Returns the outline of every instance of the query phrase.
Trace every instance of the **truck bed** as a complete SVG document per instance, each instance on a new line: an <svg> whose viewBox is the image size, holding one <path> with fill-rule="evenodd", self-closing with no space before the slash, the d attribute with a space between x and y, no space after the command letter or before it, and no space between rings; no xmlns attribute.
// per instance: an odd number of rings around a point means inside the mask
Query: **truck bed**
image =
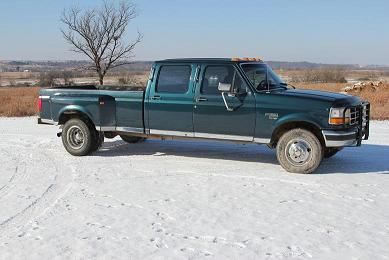
<svg viewBox="0 0 389 260"><path fill-rule="evenodd" d="M86 85L78 85L80 86L58 87L43 89L40 92L41 106L40 121L44 123L50 123L54 124L61 123L61 120L69 114L80 113L86 116L91 120L98 130L105 131L120 131L120 129L133 129L137 131L144 131L144 117L143 113L144 99L144 92L142 88L131 86L108 86Z"/></svg>
<svg viewBox="0 0 389 260"><path fill-rule="evenodd" d="M72 86L60 86L50 88L52 89L65 89L84 90L101 90L120 91L143 91L144 89L144 87L134 86L123 85L119 86L115 85L74 85Z"/></svg>

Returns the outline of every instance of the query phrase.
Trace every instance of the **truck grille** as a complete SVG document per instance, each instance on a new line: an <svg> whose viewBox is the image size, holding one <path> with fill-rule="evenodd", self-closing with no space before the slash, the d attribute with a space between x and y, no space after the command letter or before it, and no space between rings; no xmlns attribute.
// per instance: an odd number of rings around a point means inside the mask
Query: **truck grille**
<svg viewBox="0 0 389 260"><path fill-rule="evenodd" d="M350 110L350 115L351 115L350 119L350 123L349 123L351 126L356 125L358 124L359 118L359 111L358 107L351 107Z"/></svg>
<svg viewBox="0 0 389 260"><path fill-rule="evenodd" d="M369 120L370 110L370 104L367 102L365 102L360 105L348 108L350 109L350 119L349 126L360 125L364 128L367 126Z"/></svg>
<svg viewBox="0 0 389 260"><path fill-rule="evenodd" d="M345 126L353 126L358 127L358 130L357 145L360 146L362 140L367 140L369 136L369 130L370 108L370 103L366 102L364 102L360 104L360 105L347 108L350 110L350 122Z"/></svg>

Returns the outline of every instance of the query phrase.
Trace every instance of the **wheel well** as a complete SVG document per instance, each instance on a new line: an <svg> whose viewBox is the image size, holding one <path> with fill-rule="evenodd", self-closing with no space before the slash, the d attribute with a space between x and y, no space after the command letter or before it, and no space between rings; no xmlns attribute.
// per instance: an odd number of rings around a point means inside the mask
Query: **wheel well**
<svg viewBox="0 0 389 260"><path fill-rule="evenodd" d="M313 133L318 138L324 148L325 144L325 143L321 130L316 125L306 122L302 121L300 122L291 122L283 124L275 129L272 135L270 146L274 148L277 144L281 136L286 132L292 129L299 128L301 128L309 131Z"/></svg>
<svg viewBox="0 0 389 260"><path fill-rule="evenodd" d="M71 119L72 119L76 118L81 120L88 124L90 126L94 128L95 128L95 126L92 120L84 113L77 111L66 111L60 115L58 123L59 125L63 125L64 124Z"/></svg>

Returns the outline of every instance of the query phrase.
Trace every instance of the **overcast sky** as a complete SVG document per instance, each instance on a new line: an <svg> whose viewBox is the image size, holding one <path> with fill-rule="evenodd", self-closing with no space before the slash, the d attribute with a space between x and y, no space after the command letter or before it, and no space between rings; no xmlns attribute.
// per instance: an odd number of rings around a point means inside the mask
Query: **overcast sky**
<svg viewBox="0 0 389 260"><path fill-rule="evenodd" d="M232 57L237 56L262 57L266 60L293 61L306 61L328 63L378 64L389 65L389 1L329 0L316 1L312 0L149 0L136 0L140 15L131 23L127 36L129 40L134 37L137 29L144 34L143 40L135 50L136 60L149 60L180 57ZM65 43L60 32L60 16L63 9L75 4L81 7L98 5L101 1L89 0L0 0L0 60L53 60L86 59L80 54L69 52L70 47Z"/></svg>

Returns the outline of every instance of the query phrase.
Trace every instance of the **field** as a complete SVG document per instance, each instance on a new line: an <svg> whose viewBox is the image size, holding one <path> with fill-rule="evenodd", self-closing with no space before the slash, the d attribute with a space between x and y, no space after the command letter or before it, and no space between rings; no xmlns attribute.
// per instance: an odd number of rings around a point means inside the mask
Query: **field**
<svg viewBox="0 0 389 260"><path fill-rule="evenodd" d="M364 90L350 93L359 96L368 101L372 104L372 110L371 115L372 119L381 120L385 120L389 119L389 79L387 74L381 72L363 71L350 71L343 74L350 83L320 83L298 82L290 82L298 88L307 89L312 89L336 92L343 92L346 86L351 86L359 80L365 81L380 80L387 83L377 91ZM29 116L37 114L37 99L39 87L0 87L0 101L2 105L0 108L0 116ZM148 75L148 71L137 71L119 75L109 75L106 79L106 84L111 85L121 85L123 84L141 86L145 86ZM39 80L44 81L48 79L43 79L37 73L25 72L10 72L8 73L0 73L0 79L2 79L3 85L7 83L12 82L19 86L25 84L39 84ZM314 75L318 71L300 71L291 70L289 71L278 71L286 80L291 81L296 78L301 78L305 75ZM78 77L69 79L75 84L84 84L89 83L96 84L96 78L91 75L82 77ZM66 79L58 78L54 80L59 84L63 84Z"/></svg>
<svg viewBox="0 0 389 260"><path fill-rule="evenodd" d="M350 94L359 96L364 100L370 101L371 105L371 115L372 119L379 120L389 120L389 83L386 83L381 90L376 91L364 90L360 92L351 92ZM337 92L342 92L345 87L351 85L348 83L325 83L327 84L321 83L317 84L309 83L298 83L296 86L303 89L310 89L326 91Z"/></svg>
<svg viewBox="0 0 389 260"><path fill-rule="evenodd" d="M39 87L4 87L0 89L0 116L10 117L11 116L29 116L37 114L37 103L38 97Z"/></svg>
<svg viewBox="0 0 389 260"><path fill-rule="evenodd" d="M0 184L0 254L2 259L289 259L389 259L389 222L389 167L387 157L389 153L389 121L373 121L371 125L371 138L358 148L346 148L331 159L324 160L316 174L304 175L286 173L278 164L274 151L265 146L210 142L148 140L137 144L126 144L118 138L107 141L99 151L87 157L73 157L64 150L60 139L56 137L57 126L36 125L36 117L28 118L0 118L0 149L1 153Z"/></svg>

